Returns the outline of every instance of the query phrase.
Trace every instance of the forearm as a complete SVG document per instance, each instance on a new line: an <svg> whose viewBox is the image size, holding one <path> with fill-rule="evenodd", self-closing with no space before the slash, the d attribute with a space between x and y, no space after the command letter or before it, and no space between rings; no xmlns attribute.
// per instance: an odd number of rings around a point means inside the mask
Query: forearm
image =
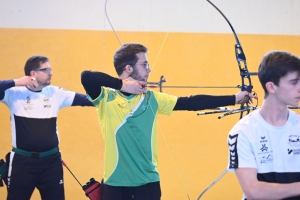
<svg viewBox="0 0 300 200"><path fill-rule="evenodd" d="M300 196L300 182L288 183L273 183L261 181L260 182L257 178L257 169L255 168L237 168L235 171L237 177L241 186L241 187L245 194L248 200L252 199L253 200L259 200L264 199L268 200L283 199L290 197L295 197ZM286 182L288 182L288 178L287 177ZM297 180L296 178L295 181ZM285 180L280 180L283 181Z"/></svg>
<svg viewBox="0 0 300 200"><path fill-rule="evenodd" d="M87 71L83 71L81 75L81 82L85 90L89 96L93 99L97 98L100 95L102 86L108 87L119 90L122 86L122 80L119 79L108 75L104 73L100 72L93 71L89 71L85 70Z"/></svg>
<svg viewBox="0 0 300 200"><path fill-rule="evenodd" d="M15 86L15 84L14 80L5 80L1 81L0 79L0 92L4 92L5 90Z"/></svg>
<svg viewBox="0 0 300 200"><path fill-rule="evenodd" d="M174 110L187 110L194 111L214 108L222 106L235 105L235 95L227 96L222 96L202 95L193 95L195 96L183 97L179 97L176 104L174 108Z"/></svg>
<svg viewBox="0 0 300 200"><path fill-rule="evenodd" d="M262 182L258 181L258 182L254 184L248 185L248 187L242 188L246 195L247 199L248 200L262 200L260 199L269 200L284 199L286 198L300 196L300 182L285 184L272 183Z"/></svg>
<svg viewBox="0 0 300 200"><path fill-rule="evenodd" d="M0 99L1 101L4 97L5 91L6 90L10 88L15 86L15 84L14 80L2 80L4 81L0 81Z"/></svg>

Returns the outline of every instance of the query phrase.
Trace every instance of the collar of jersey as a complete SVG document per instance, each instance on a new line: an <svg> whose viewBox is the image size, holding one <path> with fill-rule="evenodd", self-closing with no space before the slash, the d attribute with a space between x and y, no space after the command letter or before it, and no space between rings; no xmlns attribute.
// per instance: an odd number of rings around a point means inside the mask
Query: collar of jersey
<svg viewBox="0 0 300 200"><path fill-rule="evenodd" d="M43 90L37 90L37 91L29 89L26 85L25 87L32 92L41 92Z"/></svg>
<svg viewBox="0 0 300 200"><path fill-rule="evenodd" d="M121 96L128 100L129 100L135 97L136 96L138 96L136 94L132 94L124 92L123 94L120 90L117 90L117 93Z"/></svg>

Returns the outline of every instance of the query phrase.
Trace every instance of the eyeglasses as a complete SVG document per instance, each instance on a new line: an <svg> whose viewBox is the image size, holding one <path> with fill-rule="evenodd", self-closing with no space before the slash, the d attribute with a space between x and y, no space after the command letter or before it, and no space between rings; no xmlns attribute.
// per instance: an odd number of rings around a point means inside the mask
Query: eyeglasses
<svg viewBox="0 0 300 200"><path fill-rule="evenodd" d="M137 65L143 65L143 67L147 70L151 69L150 68L150 64L148 63L142 63L138 64L134 64Z"/></svg>
<svg viewBox="0 0 300 200"><path fill-rule="evenodd" d="M48 74L52 71L52 68L48 67L50 68L43 68L35 70L36 71L41 71L45 73L49 73Z"/></svg>

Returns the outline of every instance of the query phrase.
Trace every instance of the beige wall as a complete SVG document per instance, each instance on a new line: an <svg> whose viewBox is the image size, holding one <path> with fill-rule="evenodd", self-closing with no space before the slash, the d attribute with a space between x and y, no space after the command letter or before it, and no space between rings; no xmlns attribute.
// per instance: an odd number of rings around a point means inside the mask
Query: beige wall
<svg viewBox="0 0 300 200"><path fill-rule="evenodd" d="M171 117L159 116L159 169L161 176L162 200L177 199L186 199L187 192L191 199L196 199L201 192L223 172L227 164L227 135L229 130L239 119L238 115L228 116L221 120L217 119L217 115L210 115L198 117L195 112L174 112ZM71 90L85 93L80 83L80 74L84 69L100 70L115 76L112 60L113 52L120 46L112 32L106 31L92 31L25 29L0 29L0 44L1 48L0 63L0 80L18 78L23 76L23 66L28 57L37 54L48 55L54 73L52 84ZM235 42L232 34L210 34L170 33L158 57L158 52L167 33L118 32L122 42L136 41L144 44L149 47L149 59L152 66L152 72L149 81L158 81L160 76L164 75L167 81L166 85L205 85L235 86L240 84L240 77L235 58L233 46ZM60 111L58 119L62 157L83 185L91 177L101 180L103 164L103 143L94 108L66 108ZM267 51L275 49L286 50L300 56L300 36L248 35L240 35L240 39L247 57L249 71L255 72L261 58ZM204 195L203 199L240 199L242 193L234 174L228 173L221 181ZM9 116L8 110L4 104L0 104L0 154L2 158L11 148L11 140ZM204 94L236 94L239 89L163 89L164 92L180 96L203 93ZM66 199L87 199L78 184L65 168L65 179ZM259 105L262 101L263 94L257 77L252 77L254 89L259 94ZM6 193L5 188L0 188L0 199L5 199ZM36 191L32 199L41 199ZM157 56L156 66L152 65ZM181 175L182 182L178 175L178 171ZM175 167L172 159L177 163ZM186 190L182 189L184 183ZM167 150L171 150L171 156Z"/></svg>

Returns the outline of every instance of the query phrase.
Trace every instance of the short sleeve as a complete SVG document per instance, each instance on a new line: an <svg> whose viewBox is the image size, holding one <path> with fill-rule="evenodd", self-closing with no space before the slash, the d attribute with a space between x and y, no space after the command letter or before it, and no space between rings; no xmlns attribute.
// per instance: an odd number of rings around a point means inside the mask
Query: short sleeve
<svg viewBox="0 0 300 200"><path fill-rule="evenodd" d="M177 101L177 97L172 95L167 94L153 91L153 92L158 104L158 113L161 114L167 115L171 115L172 112L175 106Z"/></svg>
<svg viewBox="0 0 300 200"><path fill-rule="evenodd" d="M228 136L228 142L229 158L228 167L230 171L234 171L237 168L257 168L257 166L256 161L251 142L251 132L250 134L251 129L248 127L244 125L242 125L243 122L239 121L242 123L236 125L230 132Z"/></svg>

